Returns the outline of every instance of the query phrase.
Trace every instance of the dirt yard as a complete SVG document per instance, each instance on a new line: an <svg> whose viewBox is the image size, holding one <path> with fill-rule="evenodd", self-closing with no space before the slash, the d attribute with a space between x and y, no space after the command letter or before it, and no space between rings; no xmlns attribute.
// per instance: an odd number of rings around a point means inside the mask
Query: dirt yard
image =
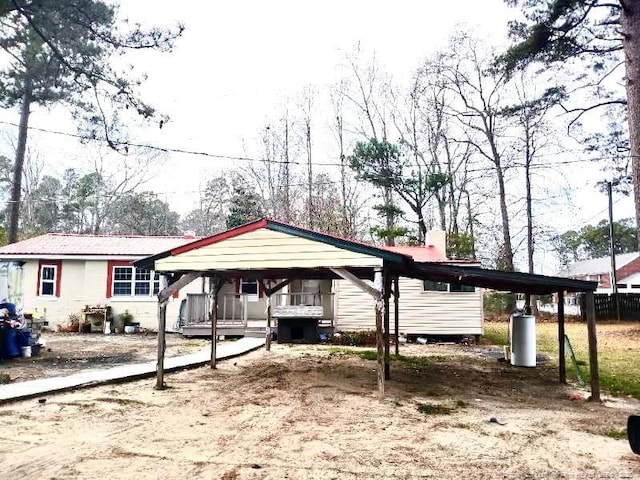
<svg viewBox="0 0 640 480"><path fill-rule="evenodd" d="M29 358L18 358L0 363L0 375L7 374L13 383L45 377L69 375L84 369L116 366L121 364L145 362L157 358L157 334L107 335L95 334L61 333L45 332L41 338L46 344L38 356ZM211 343L203 339L189 339L177 334L168 334L166 338L167 348L167 357L195 352L207 347Z"/></svg>
<svg viewBox="0 0 640 480"><path fill-rule="evenodd" d="M640 457L633 454L623 433L629 412L640 412L640 403L631 399L616 399L597 406L584 400L588 392L555 384L555 372L548 367L521 370L498 362L489 348L446 345L406 345L400 351L407 356L393 362L386 398L381 402L376 396L375 363L335 348L275 345L274 352L259 351L221 364L216 371L204 368L167 375L168 390L155 391L151 379L48 396L43 404L36 399L0 406L0 477L10 479L275 479L374 479L603 478L640 478Z"/></svg>

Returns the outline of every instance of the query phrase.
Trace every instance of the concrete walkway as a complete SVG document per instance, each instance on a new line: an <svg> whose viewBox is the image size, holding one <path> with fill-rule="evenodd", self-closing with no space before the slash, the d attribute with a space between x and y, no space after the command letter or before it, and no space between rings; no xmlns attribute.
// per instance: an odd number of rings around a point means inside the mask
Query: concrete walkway
<svg viewBox="0 0 640 480"><path fill-rule="evenodd" d="M134 380L154 376L156 372L156 360L148 362L124 365L109 368L89 369L67 376L45 378L22 382L0 385L0 404L62 391L114 382ZM265 338L251 338L245 337L236 341L218 344L216 355L217 360L233 358L264 346ZM210 360L211 351L207 349L196 353L173 357L166 357L164 364L165 372L197 367L207 364Z"/></svg>

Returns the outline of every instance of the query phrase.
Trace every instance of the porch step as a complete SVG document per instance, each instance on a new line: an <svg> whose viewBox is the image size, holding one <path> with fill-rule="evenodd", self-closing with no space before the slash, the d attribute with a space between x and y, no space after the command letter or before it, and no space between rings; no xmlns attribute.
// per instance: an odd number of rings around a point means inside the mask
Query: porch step
<svg viewBox="0 0 640 480"><path fill-rule="evenodd" d="M245 330L244 334L246 337L259 338L265 337L266 329L263 325L263 327L250 327L248 326Z"/></svg>

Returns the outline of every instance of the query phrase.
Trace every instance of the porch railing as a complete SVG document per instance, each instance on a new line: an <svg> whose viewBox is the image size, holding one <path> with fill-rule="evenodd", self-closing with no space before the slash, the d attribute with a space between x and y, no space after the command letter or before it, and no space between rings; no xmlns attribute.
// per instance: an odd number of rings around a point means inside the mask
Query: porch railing
<svg viewBox="0 0 640 480"><path fill-rule="evenodd" d="M320 326L333 326L333 293L277 293L272 296L272 314L274 318L295 317L318 318ZM249 308L256 303L249 300L250 295L242 294L220 294L218 298L218 325L223 326L247 326L248 320L261 320L265 318L266 313L263 308ZM187 305L184 324L189 325L208 323L210 319L210 314L213 308L213 295L206 293L187 294Z"/></svg>

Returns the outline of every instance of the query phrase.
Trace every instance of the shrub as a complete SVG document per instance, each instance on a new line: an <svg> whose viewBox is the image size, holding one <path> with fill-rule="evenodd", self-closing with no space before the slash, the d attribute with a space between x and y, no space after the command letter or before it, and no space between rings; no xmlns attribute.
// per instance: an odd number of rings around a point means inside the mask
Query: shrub
<svg viewBox="0 0 640 480"><path fill-rule="evenodd" d="M491 292L492 293L485 293L483 302L484 306L484 311L487 313L499 314L510 313L515 309L516 299L514 294Z"/></svg>
<svg viewBox="0 0 640 480"><path fill-rule="evenodd" d="M329 338L329 342L334 345L357 346L372 346L376 345L376 332L372 330L367 331L357 331L337 332Z"/></svg>

